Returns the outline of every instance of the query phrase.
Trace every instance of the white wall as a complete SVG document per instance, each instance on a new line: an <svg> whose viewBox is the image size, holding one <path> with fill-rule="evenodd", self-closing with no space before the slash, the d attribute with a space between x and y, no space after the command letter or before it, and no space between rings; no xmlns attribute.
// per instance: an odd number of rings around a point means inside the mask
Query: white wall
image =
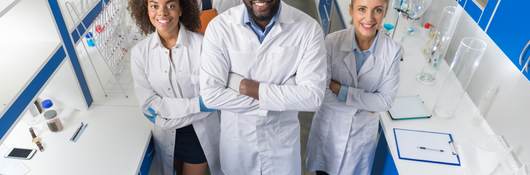
<svg viewBox="0 0 530 175"><path fill-rule="evenodd" d="M51 98L59 107L64 108L70 108L82 110L86 110L87 106L83 95L71 63L69 57L66 57L63 62L56 71L51 77L43 88L41 92L37 97L44 98Z"/></svg>

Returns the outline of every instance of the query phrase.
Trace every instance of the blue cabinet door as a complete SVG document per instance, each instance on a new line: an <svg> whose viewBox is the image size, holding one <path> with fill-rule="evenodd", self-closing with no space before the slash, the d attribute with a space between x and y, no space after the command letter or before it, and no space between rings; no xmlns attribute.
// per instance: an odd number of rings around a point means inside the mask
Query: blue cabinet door
<svg viewBox="0 0 530 175"><path fill-rule="evenodd" d="M482 7L474 0L457 0L457 1L464 9L475 22L477 22L480 27L484 30L486 30L487 26L490 22L496 9L501 1L502 0L488 0L484 7Z"/></svg>
<svg viewBox="0 0 530 175"><path fill-rule="evenodd" d="M530 40L530 13L528 12L530 9L530 0L501 0L501 1L487 29L486 28L487 33L504 52L510 59L520 70L523 68L524 64L529 57L530 51L523 53L524 48ZM530 80L529 70L523 73ZM523 59L521 65L519 59L521 54Z"/></svg>
<svg viewBox="0 0 530 175"><path fill-rule="evenodd" d="M457 0L458 4L460 4L460 6L464 7L467 0Z"/></svg>
<svg viewBox="0 0 530 175"><path fill-rule="evenodd" d="M465 9L465 10L471 17L474 21L478 22L483 12L483 8L479 7L479 5L475 2L472 0L467 0L464 4L463 8Z"/></svg>

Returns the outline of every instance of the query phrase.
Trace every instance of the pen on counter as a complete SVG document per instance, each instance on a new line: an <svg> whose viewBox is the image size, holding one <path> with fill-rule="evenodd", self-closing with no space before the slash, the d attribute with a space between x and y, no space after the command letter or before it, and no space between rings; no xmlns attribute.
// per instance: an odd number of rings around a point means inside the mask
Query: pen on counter
<svg viewBox="0 0 530 175"><path fill-rule="evenodd" d="M44 150L42 143L40 142L40 138L36 136L36 135L32 127L30 127L29 130L33 140L32 141L36 144L39 149L39 151L43 152Z"/></svg>
<svg viewBox="0 0 530 175"><path fill-rule="evenodd" d="M442 149L439 149L431 148L423 146L419 146L416 148L423 150L433 151L438 152L446 152Z"/></svg>
<svg viewBox="0 0 530 175"><path fill-rule="evenodd" d="M74 142L77 138L77 137L79 134L81 130L85 125L82 121L81 124L78 128L74 133L70 139L70 141Z"/></svg>

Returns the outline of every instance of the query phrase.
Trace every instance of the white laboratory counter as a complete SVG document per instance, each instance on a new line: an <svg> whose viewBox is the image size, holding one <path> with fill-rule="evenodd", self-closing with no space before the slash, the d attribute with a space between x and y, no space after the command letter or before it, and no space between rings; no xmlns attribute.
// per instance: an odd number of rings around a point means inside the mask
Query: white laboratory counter
<svg viewBox="0 0 530 175"><path fill-rule="evenodd" d="M32 139L28 129L26 118L32 116L24 116L12 130L0 146L1 162L17 165L23 164L27 169L29 174L51 174L58 175L85 174L89 175L100 174L128 174L126 175L138 174L145 154L150 142L152 125L141 115L141 111L136 107L114 106L102 106L94 105L89 110L72 112L67 110L61 112L64 129L57 133L50 132L45 122L41 123L41 127L36 129L37 136L41 137L44 147L44 152L38 151L31 160L25 160L9 159L3 157L11 147L32 148L37 148L35 144L31 143ZM76 143L69 140L79 126L81 122L87 123L88 125L78 139Z"/></svg>
<svg viewBox="0 0 530 175"><path fill-rule="evenodd" d="M466 94L462 100L454 117L448 118L444 118L433 115L433 117L428 119L404 120L392 120L387 112L381 113L381 125L393 161L397 171L390 174L415 175L419 174L426 175L469 174L489 174L497 165L499 159L497 153L501 153L504 149L501 142L497 138L488 124L479 113L477 108ZM394 128L398 128L429 131L438 132L451 133L456 144L458 154L460 155L461 166L456 166L424 162L399 159L393 130ZM447 74L448 66L445 62L441 66L437 76L438 79L435 85L425 85L416 80L416 76L427 62L422 52L424 46L427 41L426 33L416 33L415 36L407 37L402 43L404 50L404 61L401 62L400 85L398 96L403 96L420 95L428 109L432 109L439 91L439 86L444 79L439 79ZM395 37L400 40L407 25L407 21L401 18Z"/></svg>

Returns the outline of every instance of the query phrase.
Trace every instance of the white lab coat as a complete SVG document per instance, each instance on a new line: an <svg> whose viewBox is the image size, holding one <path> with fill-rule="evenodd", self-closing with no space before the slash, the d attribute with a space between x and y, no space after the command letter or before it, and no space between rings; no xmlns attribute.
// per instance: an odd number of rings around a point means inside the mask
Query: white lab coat
<svg viewBox="0 0 530 175"><path fill-rule="evenodd" d="M401 57L401 49L400 45L387 36L381 33L376 36L378 40L373 54L368 57L357 75L355 59L352 46L354 32L352 28L329 34L326 39L326 47L330 64L331 79L338 81L343 85L349 86L346 103L338 101L336 96L328 89L323 103L313 120L308 141L307 166L310 171L322 170L332 175L370 175L374 155L377 144L377 137L380 111L385 111L389 109L397 92L399 81L399 61Z"/></svg>
<svg viewBox="0 0 530 175"><path fill-rule="evenodd" d="M274 26L261 45L256 35L243 21L244 5L232 8L213 19L207 28L204 40L200 78L201 94L207 107L221 109L221 135L220 142L221 162L223 173L231 175L292 175L301 174L301 165L298 111L316 111L322 102L326 85L326 70L327 64L322 31L318 23L306 14L282 2L280 14ZM236 73L250 79L260 81L259 92L259 100L242 95L227 87L229 72ZM287 80L294 75L296 84L286 85Z"/></svg>
<svg viewBox="0 0 530 175"><path fill-rule="evenodd" d="M163 46L157 33L155 32L151 34L145 39L136 44L131 50L131 71L133 76L136 95L141 106L149 105L149 99L156 94L162 97L160 116L156 118L153 134L156 156L162 163L162 172L166 175L173 175L175 134L176 129L192 124L207 159L210 171L214 175L223 174L220 170L219 155L218 149L219 135L219 117L218 112L210 113L200 112L199 101L199 77L200 55L203 36L186 30L181 24L176 46L170 50L167 49ZM168 55L172 51L173 65L172 65Z"/></svg>

